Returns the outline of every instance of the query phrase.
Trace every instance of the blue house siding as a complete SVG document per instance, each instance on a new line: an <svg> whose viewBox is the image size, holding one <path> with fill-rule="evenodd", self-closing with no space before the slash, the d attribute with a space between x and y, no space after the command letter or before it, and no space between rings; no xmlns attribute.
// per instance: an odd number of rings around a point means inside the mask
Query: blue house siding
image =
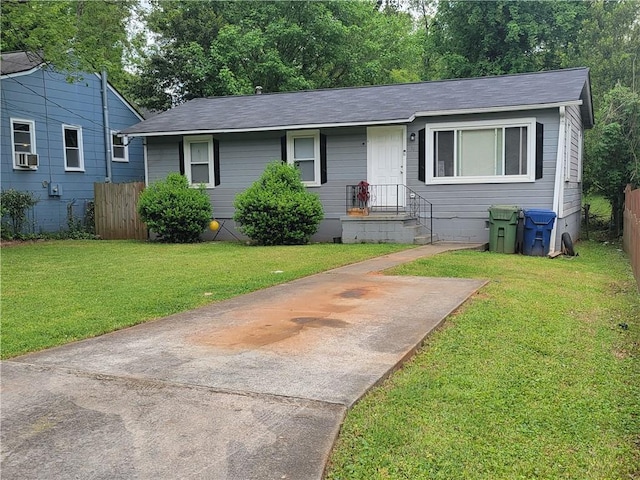
<svg viewBox="0 0 640 480"><path fill-rule="evenodd" d="M83 218L87 203L93 200L93 186L95 182L104 182L107 174L100 78L94 74L88 73L80 80L73 83L68 82L65 76L43 67L26 73L3 76L0 81L0 93L2 113L0 132L1 188L33 192L39 201L30 214L30 230L34 232L65 230L69 211L78 218ZM39 156L39 166L34 170L14 168L12 145L11 119L29 120L35 122L35 151ZM125 163L111 161L113 183L144 180L144 164L142 139L132 139L128 149L129 162ZM81 128L84 171L65 171L63 125ZM110 128L117 131L141 120L114 90L108 89L108 101ZM57 188L59 195L52 195L52 188Z"/></svg>

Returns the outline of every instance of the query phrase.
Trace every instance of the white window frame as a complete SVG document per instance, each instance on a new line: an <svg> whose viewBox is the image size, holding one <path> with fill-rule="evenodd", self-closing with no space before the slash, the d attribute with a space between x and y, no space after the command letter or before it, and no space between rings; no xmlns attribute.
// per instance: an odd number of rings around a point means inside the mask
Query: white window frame
<svg viewBox="0 0 640 480"><path fill-rule="evenodd" d="M294 156L294 141L298 138L314 138L314 181L303 181L302 183L307 186L321 186L320 147L320 130L315 129L313 130L309 130L287 131L287 163L291 165L295 165L296 160Z"/></svg>
<svg viewBox="0 0 640 480"><path fill-rule="evenodd" d="M470 184L493 183L516 183L535 182L536 140L536 118L519 118L514 119L479 121L455 122L447 122L432 124L426 124L425 131L425 156L426 184ZM434 175L434 133L440 131L454 131L454 165L456 165L457 150L456 146L459 131L469 130L507 128L512 127L527 127L527 175L521 175L463 176L438 177ZM502 146L504 159L504 139L503 135Z"/></svg>
<svg viewBox="0 0 640 480"><path fill-rule="evenodd" d="M186 177L191 186L197 187L204 184L199 183L194 184L192 181L191 168L192 163L191 160L191 149L190 147L192 143L198 143L207 142L208 146L208 163L209 183L204 183L205 188L215 188L214 158L213 137L212 135L195 135L191 136L187 136L183 137L184 167ZM203 163L195 163L198 164L205 164Z"/></svg>
<svg viewBox="0 0 640 480"><path fill-rule="evenodd" d="M118 145L118 147L124 148L124 157L116 157L115 155L114 142L113 144L114 137L118 137L116 130L111 130L111 147L112 161L120 163L128 163L129 161L128 148L128 144L125 143L127 137L119 137L123 140L123 145Z"/></svg>
<svg viewBox="0 0 640 480"><path fill-rule="evenodd" d="M81 126L73 125L62 124L62 133L63 155L65 171L72 172L85 172L84 161L82 128ZM67 160L67 150L65 132L67 130L75 130L77 133L78 144L79 158L79 167L69 167Z"/></svg>
<svg viewBox="0 0 640 480"><path fill-rule="evenodd" d="M30 131L31 151L28 153L35 154L37 153L36 146L35 121L31 120L16 118L10 118L11 132L11 142L13 161L13 168L19 170L23 169L17 165L16 160L16 153L26 153L28 152L17 152L16 149L14 133L14 123L21 123L30 125Z"/></svg>

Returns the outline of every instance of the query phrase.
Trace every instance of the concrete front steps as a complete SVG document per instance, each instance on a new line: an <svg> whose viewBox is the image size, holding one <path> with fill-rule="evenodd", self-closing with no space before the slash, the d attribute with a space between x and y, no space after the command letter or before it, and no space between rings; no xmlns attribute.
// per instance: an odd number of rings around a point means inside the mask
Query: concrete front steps
<svg viewBox="0 0 640 480"><path fill-rule="evenodd" d="M341 218L342 228L342 243L399 243L423 245L438 241L437 235L433 234L433 240L428 229L418 223L416 219L404 213L380 213L377 212L362 216L345 216Z"/></svg>

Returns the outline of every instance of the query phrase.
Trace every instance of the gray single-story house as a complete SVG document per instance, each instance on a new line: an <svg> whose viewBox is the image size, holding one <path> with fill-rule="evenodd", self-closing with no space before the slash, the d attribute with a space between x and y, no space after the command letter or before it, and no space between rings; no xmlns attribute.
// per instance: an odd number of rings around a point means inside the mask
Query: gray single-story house
<svg viewBox="0 0 640 480"><path fill-rule="evenodd" d="M193 184L206 184L217 219L226 221L222 234L238 233L232 219L234 197L259 177L268 162L278 159L297 165L309 190L319 194L326 214L314 241L327 241L341 237L344 242L375 241L410 241L426 232L409 227L408 219L415 218L440 240L467 242L487 242L489 238L489 208L493 205L515 205L519 207L554 210L557 217L551 239L551 251L559 249L561 233L568 232L574 240L579 239L581 211L583 131L593 126L594 120L588 68L578 68L534 73L417 83L267 94L250 95L195 99L121 131L124 136L145 138L146 182L162 179L170 172L183 172ZM397 218L409 236L394 233L381 223L393 222ZM372 212L368 217L349 217L356 207L365 207ZM356 185L363 181L369 184L365 195Z"/></svg>

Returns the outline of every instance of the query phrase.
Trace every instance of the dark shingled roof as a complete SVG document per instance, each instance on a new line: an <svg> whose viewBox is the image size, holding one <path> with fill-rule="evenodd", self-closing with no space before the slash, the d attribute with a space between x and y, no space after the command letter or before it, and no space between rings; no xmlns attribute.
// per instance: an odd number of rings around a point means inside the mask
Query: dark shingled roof
<svg viewBox="0 0 640 480"><path fill-rule="evenodd" d="M30 70L42 64L43 60L38 55L31 53L19 51L20 52L14 52L2 53L0 63L0 74L4 75L18 73Z"/></svg>
<svg viewBox="0 0 640 480"><path fill-rule="evenodd" d="M583 122L588 129L594 124L588 68L576 68L561 70L511 75L391 85L291 92L244 96L232 96L195 99L126 129L122 133L141 136L183 133L271 130L347 125L359 125L410 122L414 117L465 112L518 109L525 106L531 108L582 101Z"/></svg>

